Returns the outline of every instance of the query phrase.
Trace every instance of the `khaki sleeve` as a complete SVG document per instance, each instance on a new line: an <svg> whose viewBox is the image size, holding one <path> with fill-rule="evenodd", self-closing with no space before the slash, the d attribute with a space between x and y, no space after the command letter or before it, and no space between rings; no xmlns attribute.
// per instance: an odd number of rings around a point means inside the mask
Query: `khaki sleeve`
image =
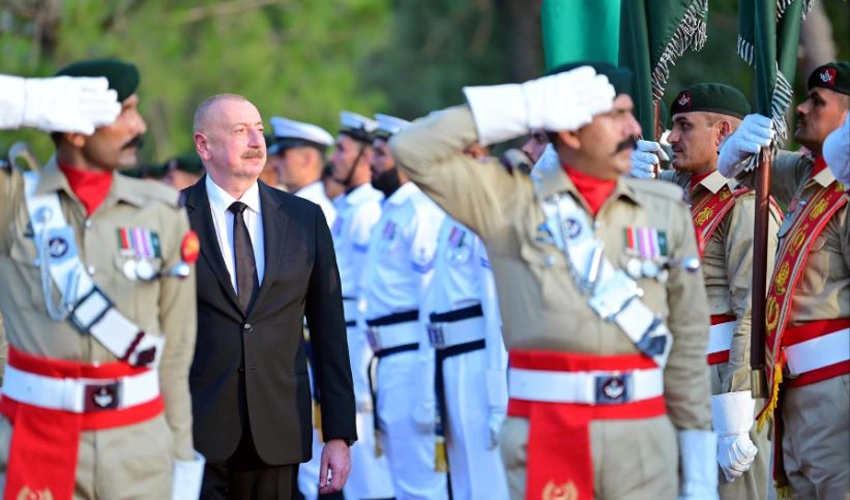
<svg viewBox="0 0 850 500"><path fill-rule="evenodd" d="M774 156L772 160L770 178L770 193L779 204L787 206L795 194L799 184L806 174L805 166L810 163L803 154L799 153L779 150ZM749 187L755 188L755 168L751 171L743 174L737 178L741 183Z"/></svg>
<svg viewBox="0 0 850 500"><path fill-rule="evenodd" d="M417 120L392 138L390 145L394 157L404 171L430 198L462 224L467 226L485 239L507 223L509 210L517 205L518 196L531 194L531 181L522 174L509 174L496 159L477 160L462 154L463 149L477 142L476 129L468 106L459 106L433 113Z"/></svg>
<svg viewBox="0 0 850 500"><path fill-rule="evenodd" d="M166 418L174 436L175 458L182 460L189 460L193 459L192 415L188 379L190 367L194 354L197 331L196 314L197 314L195 272L193 264L190 277L183 279L168 277L160 278L159 321L163 333L166 337L164 352L159 367L160 385L165 404ZM180 248L183 236L189 231L189 221L183 208L173 214L174 225L170 230L168 240L164 241L163 255L165 268L169 268L182 261Z"/></svg>
<svg viewBox="0 0 850 500"><path fill-rule="evenodd" d="M688 272L678 267L672 267L667 285L668 325L674 339L664 376L665 394L669 416L678 430L711 428L710 393L710 383L706 352L710 322L706 295L702 272ZM671 244L671 258L678 259L698 256L693 224L684 202L676 204L670 203L672 231Z"/></svg>

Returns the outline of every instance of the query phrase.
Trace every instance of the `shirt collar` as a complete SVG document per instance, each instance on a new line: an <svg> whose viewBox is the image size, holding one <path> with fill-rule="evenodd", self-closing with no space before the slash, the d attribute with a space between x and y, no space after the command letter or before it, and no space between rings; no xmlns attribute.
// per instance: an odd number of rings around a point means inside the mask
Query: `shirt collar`
<svg viewBox="0 0 850 500"><path fill-rule="evenodd" d="M292 194L300 197L307 198L313 193L317 194L322 193L320 194L324 195L324 184L319 180L312 183L306 185L296 191Z"/></svg>
<svg viewBox="0 0 850 500"><path fill-rule="evenodd" d="M357 205L373 197L380 197L382 196L380 192L371 186L371 184L367 182L359 186L344 196L343 200L350 205Z"/></svg>
<svg viewBox="0 0 850 500"><path fill-rule="evenodd" d="M827 186L836 180L830 169L826 168L813 177L812 176L812 180L816 182L823 187Z"/></svg>
<svg viewBox="0 0 850 500"><path fill-rule="evenodd" d="M395 192L391 194L387 200L387 203L394 205L400 205L407 201L412 196L421 191L413 182L409 181L400 186Z"/></svg>
<svg viewBox="0 0 850 500"><path fill-rule="evenodd" d="M220 212L226 212L234 202L239 201L245 204L248 208L256 213L260 214L259 184L255 181L251 186L242 196L239 200L238 200L225 191L215 183L208 174L206 177L206 187L210 204L213 209Z"/></svg>
<svg viewBox="0 0 850 500"><path fill-rule="evenodd" d="M570 192L578 199L582 199L577 188L561 166L559 158L553 148L547 148L546 152L540 157L531 174L532 179L537 186L538 196L541 200L560 192ZM633 190L622 176L617 181L616 185L609 198L625 197L636 204L640 204Z"/></svg>
<svg viewBox="0 0 850 500"><path fill-rule="evenodd" d="M100 206L104 207L113 205L119 201L128 203L137 206L142 206L147 202L147 198L138 192L138 183L122 175L114 175L111 185L106 198ZM40 172L38 185L36 189L36 194L45 194L63 191L73 199L78 200L71 188L63 172L59 168L54 154Z"/></svg>
<svg viewBox="0 0 850 500"><path fill-rule="evenodd" d="M725 178L717 169L699 182L697 186L702 186L708 190L713 194L715 194L721 190L725 185L730 185L730 180Z"/></svg>

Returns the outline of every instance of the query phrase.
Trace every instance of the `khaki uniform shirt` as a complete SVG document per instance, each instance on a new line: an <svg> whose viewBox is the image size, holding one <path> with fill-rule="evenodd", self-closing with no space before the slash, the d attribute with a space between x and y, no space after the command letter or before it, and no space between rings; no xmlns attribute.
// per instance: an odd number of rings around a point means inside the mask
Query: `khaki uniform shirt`
<svg viewBox="0 0 850 500"><path fill-rule="evenodd" d="M712 394L750 390L750 345L752 296L751 292L755 211L755 193L751 191L736 198L734 206L724 217L710 239L704 243L702 270L705 281L710 315L731 315L737 317L730 352L729 363L718 364L719 386L713 383ZM715 194L729 182L716 170L690 190L691 174L672 171L663 171L660 178L677 184L689 194L688 198L693 205L705 197ZM771 277L777 242L777 232L782 215L771 205L768 230L767 261L767 277Z"/></svg>
<svg viewBox="0 0 850 500"><path fill-rule="evenodd" d="M546 221L531 179L520 173L508 174L495 159L483 162L462 155L460 151L478 141L470 109L461 106L433 114L410 125L391 140L392 154L415 183L458 221L473 230L484 240L498 287L505 344L508 349L563 351L604 355L635 354L639 351L618 327L601 319L587 304L587 297L581 296L569 276L565 257L555 245L541 240L537 229ZM675 338L664 375L665 393L670 418L677 429L710 429L710 416L708 368L705 355L709 318L702 274L672 268L666 285L651 279L640 279L644 303L663 318ZM624 229L630 226L654 227L667 233L670 257L679 259L697 255L693 226L679 188L663 182L620 179L612 195L602 206L594 222L596 237L604 241L604 256L617 267L622 265L625 254ZM543 197L564 191L572 193L589 213L586 204L562 169L550 169L543 180Z"/></svg>
<svg viewBox="0 0 850 500"><path fill-rule="evenodd" d="M152 261L156 269L169 268L181 261L180 242L189 229L188 219L177 203L178 193L169 187L116 174L106 198L89 219L82 204L72 192L66 179L53 159L43 168L37 189L38 193L58 192L66 221L74 228L80 258L93 280L115 304L118 310L148 334L167 336L158 369L160 388L165 404L165 418L172 432L175 459L188 460L193 458L191 403L188 386L188 370L193 357L196 332L196 319L194 267L190 278L182 280L166 277L150 281L132 281L123 275L122 266L127 257L121 255L118 234L120 228L144 228L159 234L162 258ZM35 265L37 254L24 198L23 179L19 171L0 170L0 281L0 303L8 342L14 348L32 355L91 364L114 362L118 359L90 335L81 335L69 321L54 322L47 314L42 290L40 269ZM126 436L127 452L144 445L145 432L134 431ZM54 304L60 299L54 288Z"/></svg>
<svg viewBox="0 0 850 500"><path fill-rule="evenodd" d="M850 224L848 220L849 204L845 204L829 221L815 240L808 255L805 268L793 293L792 308L789 325L801 322L850 317ZM828 167L809 180L809 176L815 166L811 156L798 153L779 151L772 162L770 190L772 196L784 207L788 207L789 212L779 230L780 245L794 221L796 215L805 208L798 200L810 200L818 188L836 180ZM751 183L755 176L750 173L743 179ZM791 212L792 206L798 210Z"/></svg>

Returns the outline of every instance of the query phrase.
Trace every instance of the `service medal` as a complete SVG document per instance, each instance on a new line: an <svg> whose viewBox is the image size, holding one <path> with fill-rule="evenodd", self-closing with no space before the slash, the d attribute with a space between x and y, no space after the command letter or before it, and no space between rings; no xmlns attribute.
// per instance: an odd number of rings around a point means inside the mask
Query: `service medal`
<svg viewBox="0 0 850 500"><path fill-rule="evenodd" d="M127 259L122 266L122 272L125 277L131 281L135 281L137 277L136 272L136 261L131 259Z"/></svg>
<svg viewBox="0 0 850 500"><path fill-rule="evenodd" d="M152 280L156 276L156 272L153 266L149 260L139 260L135 267L136 276L141 280L146 281Z"/></svg>

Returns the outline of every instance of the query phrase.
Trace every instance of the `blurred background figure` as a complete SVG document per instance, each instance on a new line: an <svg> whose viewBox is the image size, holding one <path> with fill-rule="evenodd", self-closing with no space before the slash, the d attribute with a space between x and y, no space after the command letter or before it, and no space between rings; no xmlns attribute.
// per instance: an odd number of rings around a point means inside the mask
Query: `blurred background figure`
<svg viewBox="0 0 850 500"><path fill-rule="evenodd" d="M174 187L179 190L194 184L203 176L204 172L203 164L197 154L194 152L172 158L166 162L161 180L166 184Z"/></svg>

